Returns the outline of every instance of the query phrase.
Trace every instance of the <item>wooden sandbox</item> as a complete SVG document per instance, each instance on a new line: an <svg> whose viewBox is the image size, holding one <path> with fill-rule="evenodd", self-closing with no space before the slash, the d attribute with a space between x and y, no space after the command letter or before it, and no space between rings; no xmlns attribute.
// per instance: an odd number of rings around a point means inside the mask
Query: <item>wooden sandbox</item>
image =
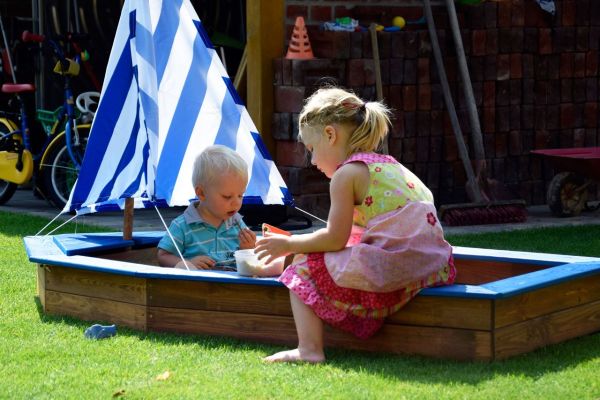
<svg viewBox="0 0 600 400"><path fill-rule="evenodd" d="M28 237L24 239L30 261L37 263L39 297L45 313L52 315L65 315L96 322L104 321L144 331L166 331L223 336L296 346L297 340L287 289L274 278L245 278L233 272L175 270L156 266L155 246L162 232L135 233L132 241L124 241L116 235L100 234L59 235L54 237ZM455 285L424 290L402 310L388 318L382 329L370 340L361 340L335 329L326 328L326 346L332 347L463 360L497 360L528 352L537 348L600 331L600 259L595 258L456 247L454 251L458 276Z"/></svg>

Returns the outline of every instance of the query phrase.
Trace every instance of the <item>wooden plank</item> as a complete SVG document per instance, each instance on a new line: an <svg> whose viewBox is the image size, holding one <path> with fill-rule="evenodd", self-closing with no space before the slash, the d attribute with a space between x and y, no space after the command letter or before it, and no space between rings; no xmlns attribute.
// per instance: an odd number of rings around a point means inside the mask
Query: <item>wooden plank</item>
<svg viewBox="0 0 600 400"><path fill-rule="evenodd" d="M482 260L467 259L456 259L455 263L457 271L457 276L455 282L458 284L463 284L478 285L535 271L548 268L548 266L537 265L533 264L507 262L503 261Z"/></svg>
<svg viewBox="0 0 600 400"><path fill-rule="evenodd" d="M214 283L201 281L169 280L160 279L149 279L147 284L148 300L148 305L159 307L170 307L174 308L237 312L292 316L289 298L289 290L283 286L268 286L245 284Z"/></svg>
<svg viewBox="0 0 600 400"><path fill-rule="evenodd" d="M441 327L471 329L476 330L492 330L492 301L488 299L462 298L427 296L417 296L399 311L388 318L386 323L391 324Z"/></svg>
<svg viewBox="0 0 600 400"><path fill-rule="evenodd" d="M524 321L547 314L579 305L592 302L600 299L600 274L573 280L542 288L537 290L506 298L496 300L495 305L495 317L494 326L497 328Z"/></svg>
<svg viewBox="0 0 600 400"><path fill-rule="evenodd" d="M45 272L44 265L38 263L37 268L37 294L43 309L45 312Z"/></svg>
<svg viewBox="0 0 600 400"><path fill-rule="evenodd" d="M495 333L495 359L502 359L528 352L547 345L554 344L570 339L600 331L600 300L553 313L498 329Z"/></svg>
<svg viewBox="0 0 600 400"><path fill-rule="evenodd" d="M146 330L146 306L98 298L57 292L48 290L46 292L46 304L45 313L52 315L62 315L71 316L86 321L115 323L116 324L140 330Z"/></svg>
<svg viewBox="0 0 600 400"><path fill-rule="evenodd" d="M368 340L361 340L347 333L327 327L325 331L325 342L327 347L341 347L355 350L401 354L416 354L439 358L445 358L467 360L491 360L491 332L459 329L395 325L387 324L378 333ZM181 309L148 307L148 329L158 331L185 332L190 333L232 337L270 343L278 343L294 346L298 343L293 317Z"/></svg>
<svg viewBox="0 0 600 400"><path fill-rule="evenodd" d="M492 334L488 331L446 328L395 325L385 324L381 330L372 337L366 340L361 340L347 333L330 328L326 329L325 340L327 346L374 352L420 355L435 358L461 360L471 360L488 361L492 359Z"/></svg>
<svg viewBox="0 0 600 400"><path fill-rule="evenodd" d="M152 279L147 282L148 306L193 309L209 311L223 311L258 314L292 316L289 300L289 291L284 287L209 283L198 281L180 281ZM388 318L388 323L395 324L448 327L470 329L491 330L492 311L492 304L490 300L423 296L418 296L405 307Z"/></svg>
<svg viewBox="0 0 600 400"><path fill-rule="evenodd" d="M273 92L273 65L272 60L284 54L284 40L285 2L281 0L250 0L246 3L247 27L247 109L267 148L275 160L275 145L271 130L272 116L274 107Z"/></svg>
<svg viewBox="0 0 600 400"><path fill-rule="evenodd" d="M135 304L145 305L146 301L146 279L125 275L121 275L77 269L67 267L49 266L45 272L45 285L46 291L51 290L53 291L107 299Z"/></svg>
<svg viewBox="0 0 600 400"><path fill-rule="evenodd" d="M136 263L153 266L159 266L157 256L157 247L150 247L148 248L133 249L127 251L109 252L101 255L97 255L98 258Z"/></svg>

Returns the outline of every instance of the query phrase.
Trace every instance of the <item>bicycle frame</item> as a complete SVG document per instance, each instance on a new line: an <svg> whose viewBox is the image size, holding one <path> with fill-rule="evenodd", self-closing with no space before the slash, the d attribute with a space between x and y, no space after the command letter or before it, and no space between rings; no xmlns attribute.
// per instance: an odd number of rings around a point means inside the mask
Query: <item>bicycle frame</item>
<svg viewBox="0 0 600 400"><path fill-rule="evenodd" d="M65 58L64 54L56 42L46 39L53 48L54 52L58 57L59 61L54 71L64 77L64 101L61 115L59 119L60 121L66 116L65 130L67 150L70 157L78 171L81 167L81 161L75 154L73 146L80 146L80 140L77 128L75 111L74 106L74 98L70 80L72 75L76 75L78 71L74 73L70 72L71 66L71 62Z"/></svg>

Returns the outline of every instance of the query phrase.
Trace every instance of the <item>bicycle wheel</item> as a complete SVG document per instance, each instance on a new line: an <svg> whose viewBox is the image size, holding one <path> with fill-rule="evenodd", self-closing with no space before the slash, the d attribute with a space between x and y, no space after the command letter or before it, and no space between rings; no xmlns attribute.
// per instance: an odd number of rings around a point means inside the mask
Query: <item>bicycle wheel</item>
<svg viewBox="0 0 600 400"><path fill-rule="evenodd" d="M44 158L44 163L42 167L42 178L46 189L47 200L53 205L58 208L63 208L67 202L78 175L78 169L71 158L68 151L64 134L61 133L60 141L50 148ZM89 127L80 127L78 129L80 140L85 144L89 134ZM83 149L80 155L83 159ZM85 145L81 148L85 149Z"/></svg>
<svg viewBox="0 0 600 400"><path fill-rule="evenodd" d="M0 179L0 205L4 204L11 199L15 192L17 188L17 184ZM10 128L4 120L4 119L0 119L0 135L8 133L14 130Z"/></svg>

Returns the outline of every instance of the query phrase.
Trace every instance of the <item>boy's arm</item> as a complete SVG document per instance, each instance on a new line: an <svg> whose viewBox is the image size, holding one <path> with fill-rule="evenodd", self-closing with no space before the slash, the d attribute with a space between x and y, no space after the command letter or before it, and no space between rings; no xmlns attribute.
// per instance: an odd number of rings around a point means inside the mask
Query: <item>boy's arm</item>
<svg viewBox="0 0 600 400"><path fill-rule="evenodd" d="M159 265L162 267L175 267L175 266L181 259L180 257L173 254L161 248L158 249L158 255L157 253Z"/></svg>
<svg viewBox="0 0 600 400"><path fill-rule="evenodd" d="M159 265L163 267L174 267L181 261L182 261L178 254L177 249L171 238L171 236L177 241L181 242L180 250L183 254L184 250L184 245L185 241L184 237L184 233L180 228L176 222L178 220L173 220L169 226L170 236L169 232L165 232L164 236L157 245L158 249L157 256Z"/></svg>

